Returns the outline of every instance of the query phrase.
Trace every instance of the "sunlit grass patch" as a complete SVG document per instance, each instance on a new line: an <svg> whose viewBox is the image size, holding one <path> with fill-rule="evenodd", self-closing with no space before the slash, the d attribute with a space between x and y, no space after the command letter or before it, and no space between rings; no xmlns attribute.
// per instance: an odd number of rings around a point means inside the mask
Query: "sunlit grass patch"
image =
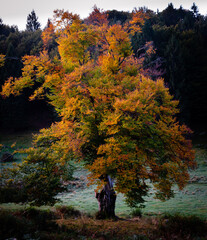
<svg viewBox="0 0 207 240"><path fill-rule="evenodd" d="M150 190L151 194L146 199L146 206L143 210L143 214L152 214L159 215L166 212L173 213L180 213L184 214L189 215L193 214L207 219L207 206L206 202L207 190L207 182L205 178L207 175L207 165L205 164L205 160L207 155L207 151L203 149L196 148L196 157L198 164L198 168L190 173L192 181L189 181L189 183L181 192L175 187L175 197L165 202L162 202L159 200L154 199L153 190ZM84 188L75 189L74 192L62 194L61 198L64 204L72 205L87 213L92 213L92 214L98 210L98 203L95 198L94 190L97 186L93 186L87 187L85 184ZM116 204L116 215L124 217L130 216L131 210L124 201L124 197L122 194L118 194ZM87 172L86 170L79 168L75 175L77 178L81 176L86 178ZM198 176L196 181L195 176Z"/></svg>

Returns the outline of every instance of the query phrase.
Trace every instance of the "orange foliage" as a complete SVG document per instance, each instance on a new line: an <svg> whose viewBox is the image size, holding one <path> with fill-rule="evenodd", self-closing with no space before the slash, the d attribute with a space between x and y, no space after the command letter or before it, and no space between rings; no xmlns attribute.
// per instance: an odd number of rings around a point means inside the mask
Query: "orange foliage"
<svg viewBox="0 0 207 240"><path fill-rule="evenodd" d="M69 27L70 27L72 23L77 22L77 23L81 23L81 21L79 15L70 13L70 12L62 10L55 10L54 13L53 22L53 26L54 26L56 31L59 32L63 31L61 30L67 31Z"/></svg>
<svg viewBox="0 0 207 240"><path fill-rule="evenodd" d="M55 35L55 31L54 27L52 23L49 23L49 25L42 33L42 37L43 43L45 48L48 48L49 45L52 41Z"/></svg>
<svg viewBox="0 0 207 240"><path fill-rule="evenodd" d="M0 67L2 67L4 65L5 55L0 54Z"/></svg>
<svg viewBox="0 0 207 240"><path fill-rule="evenodd" d="M31 98L44 94L46 89L50 102L55 108L59 115L61 120L47 129L42 130L36 138L36 145L45 144L54 151L63 153L61 160L64 161L71 157L85 160L91 172L90 181L100 184L99 178L104 174L110 175L116 179L116 191L127 194L132 190L143 189L148 179L157 189L157 196L162 199L168 199L171 195L171 187L175 182L181 190L189 179L188 168L193 168L197 165L194 160L194 152L190 141L185 139L191 132L187 127L178 123L174 116L179 112L177 108L178 102L174 100L165 86L163 79L153 80L141 74L142 62L133 55L129 36L140 30L147 16L142 10L135 10L131 21L124 28L120 25L106 26L102 32L99 27L82 24L78 16L62 11L56 11L55 31L57 31L60 59L50 59L44 50L39 57L33 56L25 56L24 61L23 76L17 80L8 80L3 87L2 94L7 96L11 94L19 94L24 87L34 86L34 82L42 83ZM102 19L100 25L105 23L105 15L95 8L91 18L98 15L98 19ZM147 43L146 50L146 55L153 54L154 50L151 43ZM52 31L49 27L43 35L46 44Z"/></svg>
<svg viewBox="0 0 207 240"><path fill-rule="evenodd" d="M99 26L108 25L107 15L104 11L100 9L95 5L93 8L93 11L91 12L89 16L85 21L87 25L94 25Z"/></svg>
<svg viewBox="0 0 207 240"><path fill-rule="evenodd" d="M132 13L132 19L125 25L125 29L132 35L134 35L137 31L138 33L142 31L142 27L144 24L147 18L148 20L149 16L142 8L138 10L138 9L135 8L133 12Z"/></svg>

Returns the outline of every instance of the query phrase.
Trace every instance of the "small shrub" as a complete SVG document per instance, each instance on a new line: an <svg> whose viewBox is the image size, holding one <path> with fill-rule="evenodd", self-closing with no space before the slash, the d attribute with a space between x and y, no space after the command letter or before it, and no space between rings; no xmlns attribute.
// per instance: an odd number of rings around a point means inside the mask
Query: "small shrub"
<svg viewBox="0 0 207 240"><path fill-rule="evenodd" d="M81 212L75 209L71 206L59 206L57 207L56 208L56 212L59 217L64 218L73 217L77 217L81 216Z"/></svg>
<svg viewBox="0 0 207 240"><path fill-rule="evenodd" d="M175 234L181 237L189 236L194 237L200 237L207 236L207 223L203 220L200 218L196 216L182 216L178 214L174 215L165 215L161 220L161 222L158 228L159 231L167 238L166 233L169 237L170 234Z"/></svg>
<svg viewBox="0 0 207 240"><path fill-rule="evenodd" d="M142 215L142 212L140 208L137 208L133 210L131 214L133 218L134 217L140 217L141 219Z"/></svg>
<svg viewBox="0 0 207 240"><path fill-rule="evenodd" d="M52 211L48 210L44 210L33 207L30 207L26 209L27 210L22 211L22 215L26 217L27 218L29 218L35 220L37 219L37 221L41 219L46 220L44 219L51 220L52 220L56 218L54 213Z"/></svg>
<svg viewBox="0 0 207 240"><path fill-rule="evenodd" d="M0 210L0 239L10 239L8 238L15 239L46 239L44 240L68 239L64 236L66 235L66 230L63 226L59 227L55 220L57 218L55 214L48 210L41 210L31 207L27 209L15 212L12 212Z"/></svg>
<svg viewBox="0 0 207 240"><path fill-rule="evenodd" d="M33 225L34 223L36 229L41 230L49 230L53 229L53 230L57 229L57 225L54 220L53 222L52 220L56 219L56 217L54 213L52 211L48 210L40 210L36 208L33 207L29 207L31 208L27 208L24 212L23 210L22 215L23 216L33 222Z"/></svg>
<svg viewBox="0 0 207 240"><path fill-rule="evenodd" d="M12 202L19 203L19 202L26 203L37 206L46 205L53 205L59 201L56 197L58 193L65 191L67 188L63 185L62 180L71 180L74 168L69 164L61 165L57 160L49 151L44 151L38 148L36 149L31 148L22 152L29 154L26 159L22 163L12 167L3 170L0 175L1 179L0 192L0 203Z"/></svg>

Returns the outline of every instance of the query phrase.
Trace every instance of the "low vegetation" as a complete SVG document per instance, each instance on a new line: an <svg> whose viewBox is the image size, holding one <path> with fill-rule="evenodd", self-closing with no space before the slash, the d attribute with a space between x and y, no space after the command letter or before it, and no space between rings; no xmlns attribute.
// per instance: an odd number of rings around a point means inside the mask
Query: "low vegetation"
<svg viewBox="0 0 207 240"><path fill-rule="evenodd" d="M186 217L179 215L166 215L159 217L150 217L148 216L124 219L108 220L97 220L92 216L90 217L82 214L78 211L71 207L62 206L61 208L54 208L50 210L42 210L35 208L27 208L23 210L11 212L3 210L0 210L0 223L1 227L0 234L1 239L15 238L18 239L40 239L57 240L62 239L66 240L73 239L122 239L124 240L129 239L150 240L161 239L165 240L180 239L185 240L189 239L193 240L200 239L206 239L207 233L207 222L195 216Z"/></svg>

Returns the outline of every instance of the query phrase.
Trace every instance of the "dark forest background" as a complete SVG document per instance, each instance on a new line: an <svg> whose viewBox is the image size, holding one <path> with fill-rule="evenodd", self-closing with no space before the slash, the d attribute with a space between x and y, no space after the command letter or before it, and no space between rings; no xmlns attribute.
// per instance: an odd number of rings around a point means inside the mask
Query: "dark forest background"
<svg viewBox="0 0 207 240"><path fill-rule="evenodd" d="M132 44L134 52L137 56L141 55L143 47L146 42L152 41L157 51L154 57L154 63L158 64L156 68L165 80L166 85L175 98L179 100L180 113L178 117L181 122L186 124L195 132L201 133L207 130L206 124L207 120L207 16L200 15L197 7L194 3L190 11L182 8L176 9L170 3L167 8L161 12L156 13L148 9L143 9L151 16L146 22L142 29L142 33L135 34L132 39ZM42 31L36 15L33 10L28 16L25 31L19 31L16 26L9 26L4 24L2 19L0 19L0 54L6 55L4 67L0 68L0 88L9 77L21 77L22 57L25 55L38 55L43 48L43 43L41 39ZM27 89L21 96L5 98L0 97L0 131L11 131L34 130L48 126L52 121L57 120L53 110L47 103L45 99L32 101L27 101L32 89ZM108 16L108 20L111 25L116 24L123 24L131 18L132 13L121 11L113 10L107 12ZM49 49L51 56L57 53L57 46L55 41L50 43ZM88 19L82 20L87 22Z"/></svg>

